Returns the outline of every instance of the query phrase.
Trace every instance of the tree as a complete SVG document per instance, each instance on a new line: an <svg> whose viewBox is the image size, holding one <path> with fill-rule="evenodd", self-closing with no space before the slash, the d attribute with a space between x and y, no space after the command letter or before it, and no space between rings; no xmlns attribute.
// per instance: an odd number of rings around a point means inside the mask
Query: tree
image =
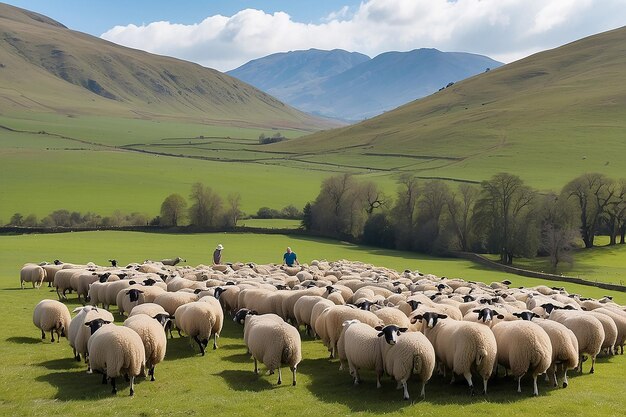
<svg viewBox="0 0 626 417"><path fill-rule="evenodd" d="M301 224L301 226L304 230L309 231L312 229L313 220L312 216L312 204L309 202L307 202L304 207L303 210L303 214Z"/></svg>
<svg viewBox="0 0 626 417"><path fill-rule="evenodd" d="M514 256L521 255L534 256L539 245L534 203L536 194L531 188L523 184L522 180L517 176L505 173L495 174L490 180L481 182L481 196L477 203L477 210L474 218L486 232L487 246L492 252L500 253L501 262L508 265L512 264Z"/></svg>
<svg viewBox="0 0 626 417"><path fill-rule="evenodd" d="M414 245L414 239L415 227L417 219L417 207L420 190L418 179L409 174L403 174L398 181L399 186L398 189L396 202L392 210L392 220L395 229L396 243L396 247L400 249L413 249Z"/></svg>
<svg viewBox="0 0 626 417"><path fill-rule="evenodd" d="M472 224L471 220L475 204L478 198L479 190L474 186L467 184L461 184L458 189L458 193L450 193L446 205L448 213L448 217L449 224L456 238L458 246L461 251L469 251L471 246L471 238Z"/></svg>
<svg viewBox="0 0 626 417"><path fill-rule="evenodd" d="M192 204L189 210L189 217L191 224L201 227L216 227L220 218L222 207L222 201L219 195L215 194L210 187L204 185L198 182L193 184L192 187L190 197Z"/></svg>
<svg viewBox="0 0 626 417"><path fill-rule="evenodd" d="M11 218L8 225L15 226L22 226L23 224L23 215L20 213L15 213Z"/></svg>
<svg viewBox="0 0 626 417"><path fill-rule="evenodd" d="M559 197L552 193L546 195L542 198L541 215L541 250L549 256L552 269L555 270L561 262L567 262L571 264L573 261L573 250L576 245L576 240L580 238L580 234L578 230L578 226L571 201Z"/></svg>
<svg viewBox="0 0 626 417"><path fill-rule="evenodd" d="M384 193L378 188L377 184L372 181L367 181L362 184L362 192L365 200L367 204L366 208L366 212L368 217L372 215L374 210L385 206L387 199Z"/></svg>
<svg viewBox="0 0 626 417"><path fill-rule="evenodd" d="M617 242L617 234L619 233L621 237L621 242L623 245L626 229L626 179L621 179L613 184L614 193L606 207L606 221L610 238L610 242L609 245L615 245Z"/></svg>
<svg viewBox="0 0 626 417"><path fill-rule="evenodd" d="M393 249L395 246L395 234L393 225L389 219L385 212L374 214L367 219L364 226L363 233L361 241L365 244L380 247Z"/></svg>
<svg viewBox="0 0 626 417"><path fill-rule="evenodd" d="M187 202L180 194L174 193L167 196L161 204L160 213L160 224L168 226L178 226L183 219L187 208Z"/></svg>
<svg viewBox="0 0 626 417"><path fill-rule="evenodd" d="M35 227L39 224L38 223L36 215L32 214L29 214L23 221L23 226L28 227Z"/></svg>
<svg viewBox="0 0 626 417"><path fill-rule="evenodd" d="M425 182L421 190L421 195L418 204L419 213L417 219L416 241L417 249L423 252L432 252L439 249L439 239L443 212L450 195L450 191L447 185L441 180L431 180Z"/></svg>
<svg viewBox="0 0 626 417"><path fill-rule="evenodd" d="M283 218L290 219L301 219L303 214L296 206L292 205L288 205L283 208L280 213Z"/></svg>
<svg viewBox="0 0 626 417"><path fill-rule="evenodd" d="M227 200L228 204L226 216L226 225L232 227L236 226L238 220L242 214L241 208L241 195L238 193L232 193L228 195Z"/></svg>
<svg viewBox="0 0 626 417"><path fill-rule="evenodd" d="M612 185L612 181L602 174L594 173L586 173L576 178L565 185L562 191L563 197L572 199L577 203L577 207L579 211L581 236L586 248L590 248L594 246L595 235L600 224L601 219L612 199L616 190Z"/></svg>

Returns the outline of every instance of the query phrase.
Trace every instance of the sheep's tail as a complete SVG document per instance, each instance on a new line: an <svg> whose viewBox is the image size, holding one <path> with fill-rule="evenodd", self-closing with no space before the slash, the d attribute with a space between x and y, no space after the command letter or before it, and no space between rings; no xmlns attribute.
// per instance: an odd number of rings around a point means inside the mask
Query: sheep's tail
<svg viewBox="0 0 626 417"><path fill-rule="evenodd" d="M485 358L487 357L488 353L485 348L480 348L477 353L476 356L475 362L477 366L481 366L480 365L484 359Z"/></svg>
<svg viewBox="0 0 626 417"><path fill-rule="evenodd" d="M412 368L415 374L420 375L421 375L422 370L423 366L423 360L419 355L415 354L413 356L413 363Z"/></svg>

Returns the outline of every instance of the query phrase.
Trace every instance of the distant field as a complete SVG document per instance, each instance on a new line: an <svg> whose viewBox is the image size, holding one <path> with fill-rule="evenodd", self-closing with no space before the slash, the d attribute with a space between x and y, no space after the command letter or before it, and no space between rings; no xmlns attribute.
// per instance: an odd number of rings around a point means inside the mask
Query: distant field
<svg viewBox="0 0 626 417"><path fill-rule="evenodd" d="M309 416L317 415L394 416L420 415L437 416L499 415L512 412L519 417L546 417L555 415L555 410L569 416L622 416L621 392L626 364L626 356L598 359L595 374L574 375L571 371L568 389L548 388L542 380L539 384L540 397L531 397L532 383L524 378L520 395L513 380L503 379L489 381L489 395L469 397L464 381L451 385L440 376L434 376L426 387L426 400L412 403L401 400L401 393L385 376L382 389L376 389L372 372L362 372L364 383L355 387L348 373L338 371L338 361L330 360L321 342L303 335L303 360L298 369L298 385L275 385L277 376L254 376L252 362L246 353L242 338L242 328L226 319L217 351L209 350L202 358L186 339L169 339L165 361L156 367L155 383L140 379L135 388L135 399L128 398L128 384L118 380L118 395L110 395L110 386L100 385L100 375L86 375L84 364L73 361L71 349L64 338L59 344L39 340L40 333L32 324L32 311L38 300L57 297L45 287L38 290L19 290L19 269L23 262L59 259L78 262L94 261L101 264L114 255L121 263L181 255L192 265L209 261L214 246L219 242L225 246L224 257L226 261L280 262L285 245L291 245L304 262L316 258L361 260L401 270L408 268L454 277L489 281L509 278L516 285L536 285L543 281L496 273L462 260L429 258L408 253L381 250L320 239L306 239L281 235L220 234L174 235L115 232L91 232L50 235L0 236L0 314L5 317L0 350L3 360L3 376L7 381L0 390L3 415L80 415L96 409L99 416L134 415L158 416L173 415L197 415L201 410L216 410L225 415L264 415ZM607 291L577 286L566 286L568 290L598 297ZM416 383L412 381L408 383L411 396L417 399ZM71 294L67 304L70 309L79 306ZM291 381L290 371L283 369L283 381ZM618 293L615 300L626 303L626 295Z"/></svg>
<svg viewBox="0 0 626 417"><path fill-rule="evenodd" d="M263 228L276 229L295 229L299 228L301 224L301 220L283 219L244 219L239 221L237 225L243 227Z"/></svg>
<svg viewBox="0 0 626 417"><path fill-rule="evenodd" d="M608 237L604 236L598 236L595 242L597 246L591 249L580 249L574 252L574 260L572 265L565 263L559 265L554 273L586 279L592 281L605 282L626 285L626 245L622 245L608 246ZM532 259L515 259L515 265L526 269L538 271L552 272L548 259L544 258L536 258Z"/></svg>

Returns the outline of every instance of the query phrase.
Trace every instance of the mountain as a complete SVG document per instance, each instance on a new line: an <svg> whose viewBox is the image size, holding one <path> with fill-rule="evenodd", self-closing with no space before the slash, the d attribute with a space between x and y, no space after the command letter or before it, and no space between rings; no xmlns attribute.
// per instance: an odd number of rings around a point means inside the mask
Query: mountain
<svg viewBox="0 0 626 417"><path fill-rule="evenodd" d="M80 32L72 31L60 23L39 14L0 3L0 107L4 113L18 114L26 112L47 113L51 112L72 115L104 115L152 119L166 118L229 125L316 129L328 127L330 123L295 110L269 95L218 71L180 60L124 47Z"/></svg>
<svg viewBox="0 0 626 417"><path fill-rule="evenodd" d="M448 88L361 123L296 139L292 144L311 163L333 162L333 155L341 155L344 166L365 167L382 171L413 172L421 176L480 181L502 171L518 174L536 186L566 182L583 172L601 172L618 178L623 176L621 160L626 153L626 84L622 81L626 70L626 26L573 42L555 49L542 52L457 83Z"/></svg>
<svg viewBox="0 0 626 417"><path fill-rule="evenodd" d="M419 49L407 52L387 52L370 59L364 55L338 50L329 51L311 50L276 54L250 62L228 73L269 93L297 108L310 113L347 120L360 120L378 115L415 99L431 94L451 82L455 82L502 65L501 63L484 56L466 53L442 52L435 49Z"/></svg>

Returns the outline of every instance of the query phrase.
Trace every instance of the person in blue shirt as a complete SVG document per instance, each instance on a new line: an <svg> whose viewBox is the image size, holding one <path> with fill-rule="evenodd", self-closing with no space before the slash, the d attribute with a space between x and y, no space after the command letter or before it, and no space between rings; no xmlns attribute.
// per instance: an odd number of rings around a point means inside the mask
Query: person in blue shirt
<svg viewBox="0 0 626 417"><path fill-rule="evenodd" d="M296 253L292 251L290 247L287 247L287 251L286 252L283 256L283 264L288 265L286 266L292 267L294 264L299 265L299 262L298 262Z"/></svg>

